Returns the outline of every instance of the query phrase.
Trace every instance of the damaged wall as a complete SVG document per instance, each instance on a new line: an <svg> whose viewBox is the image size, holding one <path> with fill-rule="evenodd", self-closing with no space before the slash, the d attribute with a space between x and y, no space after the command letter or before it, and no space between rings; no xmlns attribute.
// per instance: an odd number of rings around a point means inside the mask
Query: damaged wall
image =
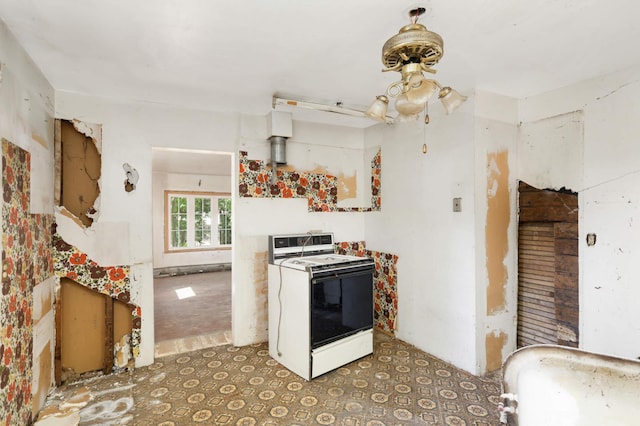
<svg viewBox="0 0 640 426"><path fill-rule="evenodd" d="M558 190L562 188L573 191L582 186L583 166L583 111L573 111L521 124L518 139L518 165L517 174L519 179L538 189L551 189Z"/></svg>
<svg viewBox="0 0 640 426"><path fill-rule="evenodd" d="M66 242L79 248L97 263L101 265L130 265L130 276L131 283L130 302L139 307L142 313L140 344L140 356L136 358L136 367L153 363L154 353L153 268L153 198L152 147L178 148L226 152L235 152L235 142L237 138L238 118L235 114L218 113L92 97L60 91L56 95L56 116L65 119L76 119L83 122L102 124L102 172L100 180L100 205L99 214L90 228L83 231L65 217L61 217L58 230ZM134 191L126 191L123 184L125 162L137 170L139 178Z"/></svg>
<svg viewBox="0 0 640 426"><path fill-rule="evenodd" d="M398 326L396 336L459 367L475 374L481 374L500 365L516 341L514 318L516 313L516 258L513 251L516 247L514 175L517 132L517 100L482 92L477 92L454 114L446 116L437 110L432 112L430 125L408 123L401 126L376 126L367 130L367 144L371 146L381 143L384 161L382 165L384 204L380 214L365 216L367 246L398 255ZM461 212L453 212L453 198L461 198ZM427 153L423 154L422 145L427 144Z"/></svg>
<svg viewBox="0 0 640 426"><path fill-rule="evenodd" d="M471 98L454 114L447 116L437 109L430 111L431 120L428 126L418 122L397 126L377 125L366 130L366 147L382 146L383 205L380 212L365 215L365 238L368 249L395 254L398 258L397 300L398 304L396 337L468 371L475 371L476 353L474 345L476 297L475 280L474 184L475 180L474 119L471 109L474 102ZM452 212L452 198L462 198L462 212ZM426 143L427 153L423 154L422 146Z"/></svg>
<svg viewBox="0 0 640 426"><path fill-rule="evenodd" d="M341 179L325 170L315 170L311 172L302 171L289 167L285 170L277 168L275 184L273 180L273 172L266 161L249 159L247 153L241 150L240 155L238 192L240 197L259 198L304 198L308 200L308 212L348 212L379 211L381 207L381 183L380 174L381 154L379 150L372 158L370 165L370 175L376 178L370 179L371 185L369 192L371 196L370 205L357 207L341 207L339 198L341 183Z"/></svg>
<svg viewBox="0 0 640 426"><path fill-rule="evenodd" d="M111 345L107 344L107 331L112 327L113 333L110 342L119 342L124 336L131 336L133 323L131 308L123 302L115 300L113 306L113 313L108 313L105 298L110 297L82 285L67 277L61 277L60 282L60 334L60 355L59 359L63 383L67 378L75 378L79 374L92 371L110 371L114 366L124 367L131 356L130 351L118 351L119 360L112 360L113 354L107 354L108 350L114 351ZM107 327L107 321L112 321L112 326ZM112 365L105 365L108 361Z"/></svg>
<svg viewBox="0 0 640 426"><path fill-rule="evenodd" d="M479 243L476 252L478 262L476 270L477 290L477 325L476 345L478 349L476 372L482 374L499 369L506 358L516 348L517 340L516 319L517 315L517 180L519 151L518 146L519 123L518 118L518 100L491 93L477 91L476 96L476 122L475 126L476 162L476 212L476 238Z"/></svg>
<svg viewBox="0 0 640 426"><path fill-rule="evenodd" d="M54 281L51 257L51 225L53 221L53 182L54 170L53 151L54 129L53 114L54 90L0 20L0 138L2 142L3 169L2 174L2 224L1 228L3 273L0 295L0 418L9 424L29 424L33 413L39 410L52 386L54 341L52 294Z"/></svg>
<svg viewBox="0 0 640 426"><path fill-rule="evenodd" d="M56 154L60 161L60 205L77 218L86 227L90 227L93 222L93 216L97 211L98 206L94 205L100 194L99 182L101 171L101 157L96 141L93 137L85 135L76 129L74 122L66 120L60 120L60 154Z"/></svg>
<svg viewBox="0 0 640 426"><path fill-rule="evenodd" d="M101 153L102 130L100 125L85 123L77 119L72 121L56 120L55 154L56 160L56 201L60 204L56 210L59 222L68 225L57 227L54 237L54 268L60 279L55 293L57 314L56 319L57 337L56 341L55 374L57 384L84 372L100 370L110 373L114 366L114 345L124 338L126 342L117 353L120 363L115 366L124 367L131 357L140 355L140 322L141 310L135 304L127 307L124 320L115 316L118 301L129 304L131 291L128 265L109 266L95 262L81 249L66 242L64 238L71 238L78 233L86 235L99 215L101 207L99 201L102 164ZM132 325L126 329L119 327L122 334L113 333L115 323ZM103 251L113 250L106 239L103 243ZM129 193L134 187L124 189ZM88 239L76 242L87 243Z"/></svg>
<svg viewBox="0 0 640 426"><path fill-rule="evenodd" d="M577 169L578 176L572 176L571 190L578 192L579 206L579 247L580 347L587 350L636 359L640 354L640 314L636 302L640 297L640 287L636 286L640 271L640 266L635 255L640 249L636 228L640 222L640 170L637 159L640 154L640 147L637 142L640 126L640 65L613 74L597 78L520 101L520 115L523 122L534 123L547 118L569 117L582 114L584 122L584 134L581 146L572 147L570 157L564 159L569 165L568 171ZM540 138L540 152L554 152L553 147ZM586 237L590 232L597 236L595 246L587 246ZM565 127L574 125L574 120L565 118ZM540 174L545 175L546 165L540 164ZM555 187L558 183L550 182Z"/></svg>
<svg viewBox="0 0 640 426"><path fill-rule="evenodd" d="M307 197L283 197L285 184L279 191L280 197L275 198L238 196L234 208L234 247L233 258L234 286L232 320L234 344L241 345L267 340L266 303L255 303L266 299L265 260L258 254L267 252L268 235L297 233L318 230L333 232L336 241L363 241L364 227L361 212L309 212L309 203ZM366 163L368 168L374 153L364 150L364 131L360 129L293 121L293 137L287 141L287 167L302 171L323 169L332 175L366 176L364 156L371 154ZM250 160L268 161L270 156L270 146L267 140L267 117L243 117L240 129L241 133L238 146L239 151L246 151ZM359 206L370 206L370 191L362 189L358 192L367 194ZM260 165L256 163L255 173L260 169ZM246 194L252 194L251 188L247 188ZM370 181L361 184L370 185Z"/></svg>

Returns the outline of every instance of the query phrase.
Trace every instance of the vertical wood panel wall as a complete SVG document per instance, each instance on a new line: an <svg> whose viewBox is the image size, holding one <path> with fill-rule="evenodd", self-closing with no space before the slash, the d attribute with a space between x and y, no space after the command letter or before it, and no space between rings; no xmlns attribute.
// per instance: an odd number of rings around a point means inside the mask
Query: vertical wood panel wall
<svg viewBox="0 0 640 426"><path fill-rule="evenodd" d="M576 347L578 343L579 306L578 301L578 196L572 193L537 189L521 182L519 186L519 251L518 328L518 347L539 343L552 343Z"/></svg>

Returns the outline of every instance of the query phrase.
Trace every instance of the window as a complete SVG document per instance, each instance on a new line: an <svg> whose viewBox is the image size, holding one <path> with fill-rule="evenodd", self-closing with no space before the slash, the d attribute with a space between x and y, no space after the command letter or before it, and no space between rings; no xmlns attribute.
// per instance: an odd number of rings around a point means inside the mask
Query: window
<svg viewBox="0 0 640 426"><path fill-rule="evenodd" d="M231 200L228 193L178 192L165 191L166 218L165 223L165 251L216 249L231 246Z"/></svg>

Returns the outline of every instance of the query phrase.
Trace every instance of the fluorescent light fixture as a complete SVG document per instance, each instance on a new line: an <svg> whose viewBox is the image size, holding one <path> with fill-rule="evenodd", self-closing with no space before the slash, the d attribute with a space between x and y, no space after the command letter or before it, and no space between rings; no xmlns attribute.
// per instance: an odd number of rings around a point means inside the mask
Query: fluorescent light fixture
<svg viewBox="0 0 640 426"><path fill-rule="evenodd" d="M314 110L317 111L326 112L362 118L368 117L364 110L357 109L343 106L340 102L333 105L324 104L316 102L298 100L287 98L274 96L272 102L273 109L279 106L294 107ZM389 123L393 123L393 117L384 117L380 120Z"/></svg>

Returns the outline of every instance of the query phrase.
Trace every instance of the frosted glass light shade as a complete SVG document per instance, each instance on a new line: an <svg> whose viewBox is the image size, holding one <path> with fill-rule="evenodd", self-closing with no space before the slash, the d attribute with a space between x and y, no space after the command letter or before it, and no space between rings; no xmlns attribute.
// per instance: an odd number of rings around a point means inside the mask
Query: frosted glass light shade
<svg viewBox="0 0 640 426"><path fill-rule="evenodd" d="M380 121L384 121L386 118L388 103L389 102L387 96L381 95L376 97L376 99L367 110L365 113L365 115L373 119Z"/></svg>
<svg viewBox="0 0 640 426"><path fill-rule="evenodd" d="M441 89L439 94L439 98L443 105L445 109L447 114L451 113L466 101L467 97L462 95L453 89L449 87L445 87Z"/></svg>
<svg viewBox="0 0 640 426"><path fill-rule="evenodd" d="M434 80L423 79L417 84L413 86L410 81L409 89L406 94L409 101L416 103L426 103L429 99L436 91L437 87Z"/></svg>
<svg viewBox="0 0 640 426"><path fill-rule="evenodd" d="M419 103L411 102L408 98L406 93L404 93L399 95L396 99L395 106L396 111L401 114L409 116L414 115L420 113L424 109L425 105L424 103Z"/></svg>
<svg viewBox="0 0 640 426"><path fill-rule="evenodd" d="M420 116L419 114L415 114L409 115L400 114L394 119L394 123L405 123L418 121L418 120Z"/></svg>

